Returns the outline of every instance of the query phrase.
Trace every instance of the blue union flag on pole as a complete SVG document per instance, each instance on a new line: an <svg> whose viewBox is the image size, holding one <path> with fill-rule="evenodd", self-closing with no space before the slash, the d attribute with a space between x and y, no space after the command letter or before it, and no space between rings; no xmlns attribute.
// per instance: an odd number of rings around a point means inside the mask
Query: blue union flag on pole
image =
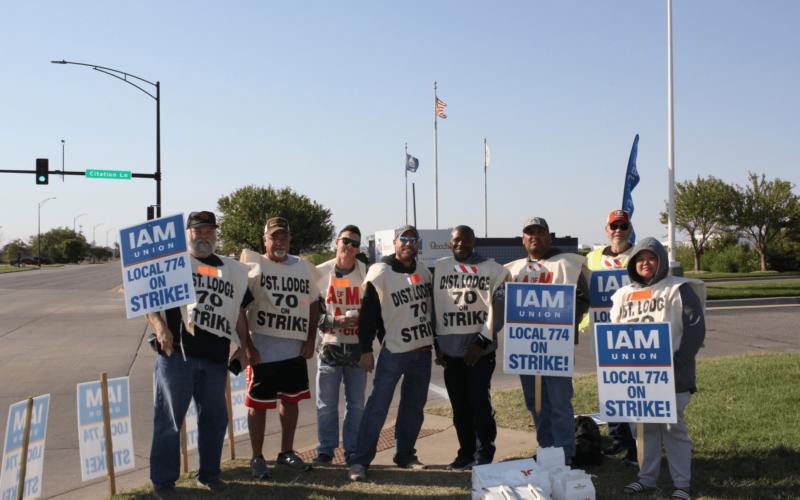
<svg viewBox="0 0 800 500"><path fill-rule="evenodd" d="M632 198L632 191L640 181L640 177L636 166L636 162L638 151L638 147L639 135L637 134L634 140L630 155L626 173L625 185L622 205L622 209L628 212L628 213L632 221L634 210L634 206ZM634 229L631 234L630 243L635 243L636 238Z"/></svg>

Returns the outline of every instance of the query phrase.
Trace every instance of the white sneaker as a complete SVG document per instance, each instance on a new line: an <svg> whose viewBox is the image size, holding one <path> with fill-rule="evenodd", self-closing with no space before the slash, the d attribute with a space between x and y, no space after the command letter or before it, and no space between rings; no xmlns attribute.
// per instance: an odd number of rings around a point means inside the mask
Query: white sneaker
<svg viewBox="0 0 800 500"><path fill-rule="evenodd" d="M422 463L417 459L415 459L410 462L400 467L403 468L416 470L420 470L427 469L427 465L426 465Z"/></svg>
<svg viewBox="0 0 800 500"><path fill-rule="evenodd" d="M366 474L365 467L361 464L353 464L349 470L349 476L351 481L362 481L366 479Z"/></svg>

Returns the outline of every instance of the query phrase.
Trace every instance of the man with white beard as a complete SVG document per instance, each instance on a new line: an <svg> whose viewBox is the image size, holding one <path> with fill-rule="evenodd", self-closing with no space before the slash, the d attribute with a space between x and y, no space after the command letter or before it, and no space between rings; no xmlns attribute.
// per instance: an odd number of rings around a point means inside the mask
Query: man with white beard
<svg viewBox="0 0 800 500"><path fill-rule="evenodd" d="M221 453L228 420L225 392L227 380L226 374L231 341L241 347L234 355L240 366L259 365L258 352L250 340L245 308L255 299L248 288L248 269L246 265L215 254L217 227L214 213L205 211L190 213L187 222L186 237L190 255L190 263L179 259L177 266L191 265L197 302L156 313L147 314L147 319L155 329L157 356L154 372L154 426L150 462L150 475L156 497L163 500L176 500L181 497L174 487L180 473L180 430L192 398L197 405L199 470L196 474L197 484L219 494L227 489L227 484L219 479Z"/></svg>

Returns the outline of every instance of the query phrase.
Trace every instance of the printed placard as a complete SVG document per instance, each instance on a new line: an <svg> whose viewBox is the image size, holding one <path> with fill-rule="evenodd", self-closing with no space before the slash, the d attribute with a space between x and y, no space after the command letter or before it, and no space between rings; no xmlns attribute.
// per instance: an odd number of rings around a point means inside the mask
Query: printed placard
<svg viewBox="0 0 800 500"><path fill-rule="evenodd" d="M631 282L626 269L610 269L606 270L593 270L591 275L590 286L591 307L590 308L591 319L594 324L611 323L610 310L613 304L611 298L618 289L630 284Z"/></svg>
<svg viewBox="0 0 800 500"><path fill-rule="evenodd" d="M3 451L2 468L0 475L0 499L7 500L13 500L17 498L18 483L20 472L22 449L24 441L24 429L27 411L27 400L10 406ZM34 402L31 417L26 472L23 495L23 500L41 498L43 478L43 465L47 422L49 410L50 394L34 398Z"/></svg>
<svg viewBox="0 0 800 500"><path fill-rule="evenodd" d="M572 377L574 370L574 310L576 286L569 284L507 283L506 288L504 339L504 373L532 375Z"/></svg>
<svg viewBox="0 0 800 500"><path fill-rule="evenodd" d="M125 295L127 319L195 302L195 295L191 263L187 247L183 214L176 214L121 229L119 234L123 280Z"/></svg>
<svg viewBox="0 0 800 500"><path fill-rule="evenodd" d="M595 325L598 387L601 418L608 422L650 423L677 423L672 343L669 323L643 323L605 324Z"/></svg>
<svg viewBox="0 0 800 500"><path fill-rule="evenodd" d="M86 481L100 477L105 477L108 473L105 438L101 381L77 384L78 423L82 481ZM129 377L123 377L108 380L109 412L110 416L115 473L134 468L135 464L131 422Z"/></svg>
<svg viewBox="0 0 800 500"><path fill-rule="evenodd" d="M248 434L249 430L248 423L248 410L245 405L246 385L245 375L242 371L238 376L231 376L231 392L233 419L234 436L238 436ZM197 408L194 399L192 399L185 418L187 439L187 450L195 450L198 446ZM226 429L225 440L229 437Z"/></svg>

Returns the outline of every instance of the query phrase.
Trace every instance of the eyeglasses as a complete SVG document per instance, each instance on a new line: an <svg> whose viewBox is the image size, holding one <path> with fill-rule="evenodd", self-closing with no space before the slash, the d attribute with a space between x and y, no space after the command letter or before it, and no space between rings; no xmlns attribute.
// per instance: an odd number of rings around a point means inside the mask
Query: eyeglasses
<svg viewBox="0 0 800 500"><path fill-rule="evenodd" d="M278 237L268 236L268 239L273 242L286 242L288 241L290 237L288 236Z"/></svg>
<svg viewBox="0 0 800 500"><path fill-rule="evenodd" d="M351 239L346 237L339 238L345 246L349 245L354 248L360 248L360 241Z"/></svg>
<svg viewBox="0 0 800 500"><path fill-rule="evenodd" d="M412 237L403 236L399 236L397 239L402 243L406 243L410 242L412 244L422 243L422 238Z"/></svg>
<svg viewBox="0 0 800 500"><path fill-rule="evenodd" d="M611 231L619 229L625 231L629 229L629 224L615 224L613 223L608 226L613 230Z"/></svg>

